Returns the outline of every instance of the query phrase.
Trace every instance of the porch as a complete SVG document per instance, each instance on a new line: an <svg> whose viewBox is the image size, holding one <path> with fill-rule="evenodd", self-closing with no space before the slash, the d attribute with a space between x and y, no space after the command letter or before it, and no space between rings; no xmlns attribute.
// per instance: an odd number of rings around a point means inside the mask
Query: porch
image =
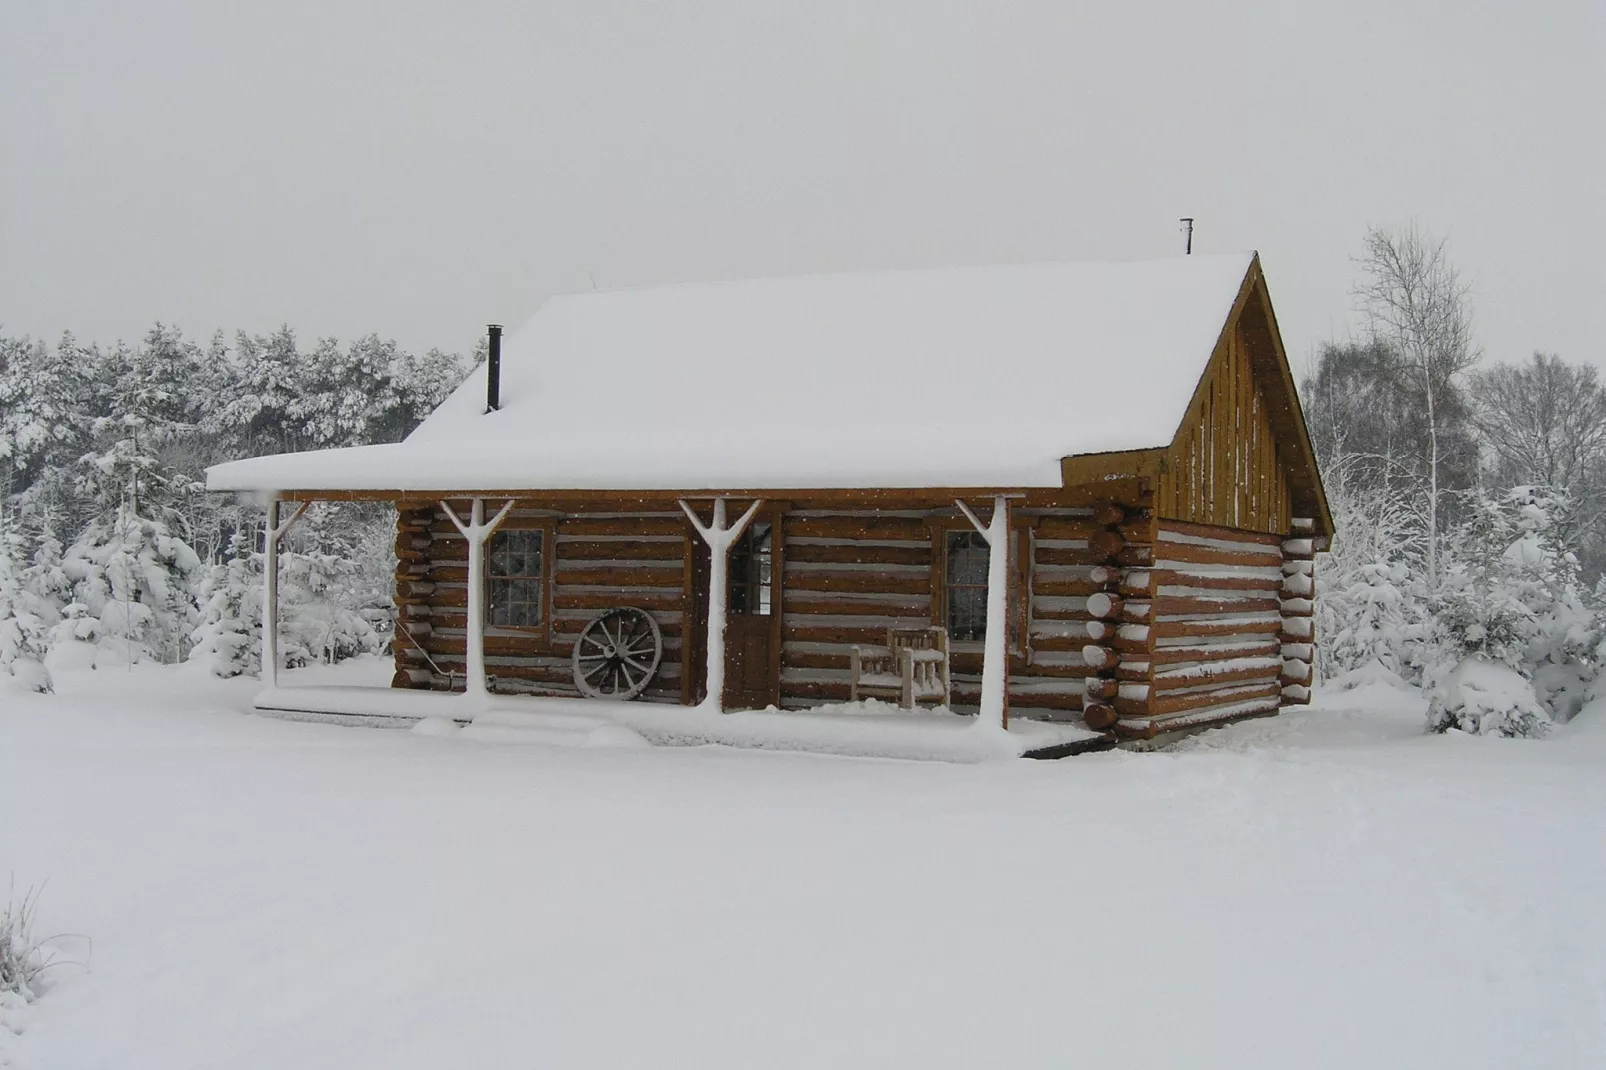
<svg viewBox="0 0 1606 1070"><path fill-rule="evenodd" d="M492 695L477 698L458 693L347 685L343 686L270 686L255 697L255 709L270 716L392 728L413 728L428 721L427 731L487 742L523 742L578 746L619 746L636 742L621 728L655 746L720 745L751 749L786 750L845 756L960 762L1016 758L1059 758L1114 746L1114 737L1078 725L1013 719L1005 731L991 730L973 717L930 709L910 711L876 701L819 706L807 711L756 710L722 713L708 708L588 699Z"/></svg>

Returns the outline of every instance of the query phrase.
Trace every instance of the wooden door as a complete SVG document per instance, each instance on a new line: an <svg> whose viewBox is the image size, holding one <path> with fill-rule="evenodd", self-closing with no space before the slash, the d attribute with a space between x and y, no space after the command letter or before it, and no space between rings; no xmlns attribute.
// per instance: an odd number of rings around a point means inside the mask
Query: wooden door
<svg viewBox="0 0 1606 1070"><path fill-rule="evenodd" d="M775 674L775 613L779 613L778 586L774 572L774 540L771 522L755 520L732 548L729 566L728 617L726 633L726 679L722 704L726 710L759 709L778 703L778 681Z"/></svg>

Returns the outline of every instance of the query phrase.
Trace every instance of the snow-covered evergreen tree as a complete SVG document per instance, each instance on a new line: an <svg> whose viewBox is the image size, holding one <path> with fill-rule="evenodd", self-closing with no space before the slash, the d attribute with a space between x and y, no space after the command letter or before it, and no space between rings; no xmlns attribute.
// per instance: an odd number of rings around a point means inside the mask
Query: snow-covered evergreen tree
<svg viewBox="0 0 1606 1070"><path fill-rule="evenodd" d="M1541 487L1519 486L1500 496L1476 494L1468 504L1467 515L1448 540L1448 565L1440 592L1436 624L1445 657L1436 668L1431 724L1437 731L1449 727L1506 735L1541 734L1552 717L1566 719L1575 712L1598 669L1596 650L1602 640L1599 615L1587 605L1579 586L1577 557L1557 545L1558 518L1568 509L1564 496ZM1488 685L1494 670L1466 668L1470 664L1502 667L1524 679L1533 707L1514 701L1504 715L1487 703L1470 703L1462 693L1471 679ZM1477 711L1470 720L1452 712L1460 706ZM1512 686L1493 687L1495 695L1517 694Z"/></svg>
<svg viewBox="0 0 1606 1070"><path fill-rule="evenodd" d="M262 554L253 547L249 534L236 533L226 560L204 567L204 577L196 588L200 622L190 635L193 645L188 658L220 677L259 674L262 618Z"/></svg>
<svg viewBox="0 0 1606 1070"><path fill-rule="evenodd" d="M168 663L184 660L196 612L190 589L191 578L198 570L199 562L192 550L160 521L140 516L130 505L119 508L110 521L94 520L67 551L61 568L74 585L74 601L84 607L84 615L95 621L95 641L101 652L99 664L153 660Z"/></svg>
<svg viewBox="0 0 1606 1070"><path fill-rule="evenodd" d="M0 512L0 675L10 684L29 691L46 692L51 691L51 678L45 666L51 620L50 609L26 586L22 555L22 540L12 519Z"/></svg>
<svg viewBox="0 0 1606 1070"><path fill-rule="evenodd" d="M1407 507L1405 497L1371 478L1386 459L1339 453L1325 472L1330 506L1338 533L1329 552L1319 557L1316 605L1318 669L1323 679L1336 679L1365 669L1356 680L1380 670L1408 682L1418 682L1428 655L1425 646L1432 632L1422 553L1426 532L1422 514Z"/></svg>

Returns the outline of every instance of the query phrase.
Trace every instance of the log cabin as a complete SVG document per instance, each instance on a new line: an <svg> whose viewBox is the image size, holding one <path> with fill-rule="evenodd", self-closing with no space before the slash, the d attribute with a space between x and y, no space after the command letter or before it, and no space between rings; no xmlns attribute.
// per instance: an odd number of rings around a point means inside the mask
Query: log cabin
<svg viewBox="0 0 1606 1070"><path fill-rule="evenodd" d="M1314 555L1332 536L1331 516L1257 254L1131 262L1047 264L681 285L556 296L505 343L493 325L488 359L402 443L244 459L210 469L209 489L257 495L269 508L269 558L288 524L281 502L384 500L396 506L394 688L622 698L724 709L801 709L849 700L854 646L884 642L889 628L943 628L951 667L951 708L987 719L1079 720L1111 736L1147 739L1308 702L1313 660ZM275 573L269 564L264 676L276 672Z"/></svg>

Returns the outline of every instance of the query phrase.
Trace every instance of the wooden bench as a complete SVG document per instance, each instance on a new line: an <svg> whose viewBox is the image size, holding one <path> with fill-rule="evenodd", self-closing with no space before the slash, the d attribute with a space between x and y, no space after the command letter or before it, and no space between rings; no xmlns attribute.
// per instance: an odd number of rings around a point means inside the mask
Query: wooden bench
<svg viewBox="0 0 1606 1070"><path fill-rule="evenodd" d="M896 701L901 708L912 709L924 701L944 707L950 703L951 687L948 636L945 628L935 626L922 628L888 628L885 646L853 646L850 656L850 699L856 702L864 698L882 698Z"/></svg>

